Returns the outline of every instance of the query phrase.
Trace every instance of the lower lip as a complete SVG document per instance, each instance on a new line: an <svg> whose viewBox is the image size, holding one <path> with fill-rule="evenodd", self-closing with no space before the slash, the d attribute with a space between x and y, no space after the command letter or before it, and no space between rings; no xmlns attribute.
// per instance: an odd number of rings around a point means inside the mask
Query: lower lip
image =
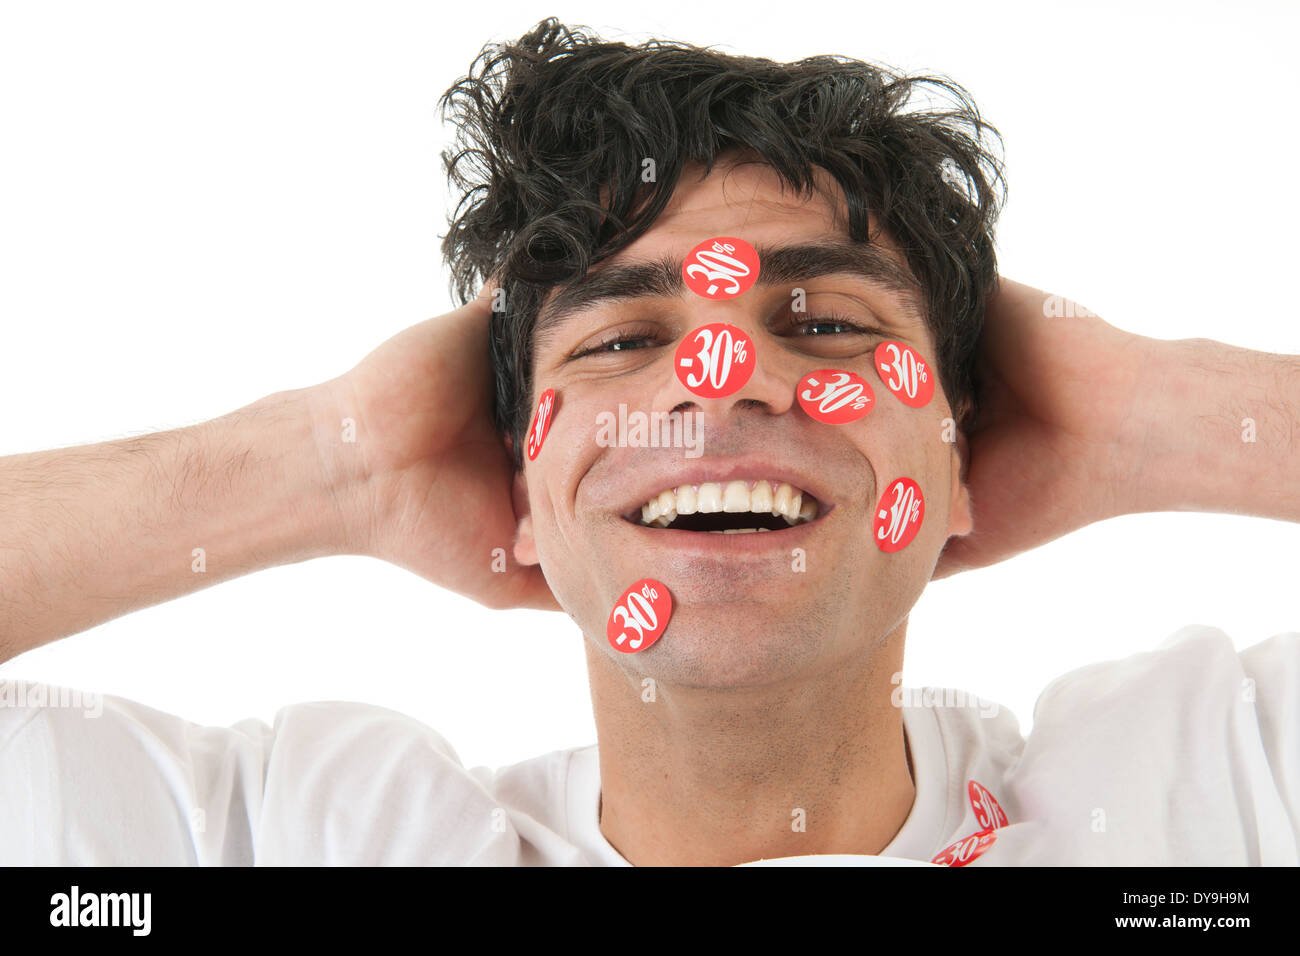
<svg viewBox="0 0 1300 956"><path fill-rule="evenodd" d="M799 546L817 532L832 512L832 507L812 521L776 531L738 534L687 531L665 528L651 528L623 519L625 524L642 536L642 543L676 551L716 555L769 554L773 552L787 553L790 548Z"/></svg>

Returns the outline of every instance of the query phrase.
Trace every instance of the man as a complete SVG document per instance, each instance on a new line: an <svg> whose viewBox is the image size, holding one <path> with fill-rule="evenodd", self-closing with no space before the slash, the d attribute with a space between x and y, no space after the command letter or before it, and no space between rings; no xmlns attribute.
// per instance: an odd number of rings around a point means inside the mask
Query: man
<svg viewBox="0 0 1300 956"><path fill-rule="evenodd" d="M725 864L808 855L983 865L1066 862L1296 864L1300 774L1294 712L1300 687L1300 637L1283 634L1238 654L1222 633L1190 627L1159 652L1086 668L1054 682L1040 699L1028 741L1008 714L899 692L908 613L931 578L989 564L1106 517L1147 510L1214 510L1300 520L1300 461L1289 437L1300 403L1300 362L1201 340L1162 342L1128 334L1025 285L996 279L992 240L1001 180L986 128L958 88L825 58L784 66L679 46L604 44L547 20L514 44L490 49L447 97L461 132L447 169L465 195L445 244L462 308L401 333L336 380L270 397L205 425L144 438L0 460L0 640L7 657L196 588L189 543L226 555L203 582L336 552L377 555L489 606L565 610L584 634L599 742L496 771L465 770L443 738L403 716L358 704L285 707L274 723L208 728L114 699L95 722L36 698L0 712L1 845L6 862ZM702 444L644 441L602 428L623 407L703 436ZM823 387L841 374L865 399L842 421ZM1238 408L1256 417L1259 454L1239 455ZM486 553L498 541L514 541L512 563ZM358 441L341 442L338 423L351 419Z"/></svg>

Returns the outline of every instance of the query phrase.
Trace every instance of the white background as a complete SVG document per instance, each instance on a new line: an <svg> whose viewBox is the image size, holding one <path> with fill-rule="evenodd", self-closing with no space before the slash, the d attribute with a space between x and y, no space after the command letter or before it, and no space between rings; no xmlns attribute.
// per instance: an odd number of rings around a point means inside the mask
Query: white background
<svg viewBox="0 0 1300 956"><path fill-rule="evenodd" d="M657 36L782 60L833 52L949 75L967 87L1005 138L1011 197L998 242L1003 273L1083 302L1117 326L1164 339L1206 336L1265 351L1300 353L1295 294L1297 11L1282 4L773 4L656 3L561 4L4 3L0 23L0 455L112 439L199 422L283 389L302 387L343 372L383 339L450 306L438 237L445 231L448 194L437 154L448 139L434 105L487 41L515 38L548 14L629 42ZM9 662L0 673L123 695L202 723L226 724L300 700L361 699L406 712L439 729L468 764L500 765L595 739L579 636L565 615L488 611L380 561L342 557L271 570L125 617ZM997 567L932 584L910 619L906 683L962 687L1010 707L1028 730L1036 695L1051 678L1086 663L1151 649L1187 622L1222 626L1241 648L1300 624L1294 561L1300 528L1236 516L1158 514L1108 521Z"/></svg>

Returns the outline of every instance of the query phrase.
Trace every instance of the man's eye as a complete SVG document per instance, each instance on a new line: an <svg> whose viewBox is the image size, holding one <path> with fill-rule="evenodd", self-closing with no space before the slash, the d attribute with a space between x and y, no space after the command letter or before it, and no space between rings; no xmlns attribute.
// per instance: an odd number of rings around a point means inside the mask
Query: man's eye
<svg viewBox="0 0 1300 956"><path fill-rule="evenodd" d="M867 334L878 333L879 330L865 326L846 317L831 314L809 317L802 321L792 323L793 328L804 330L797 334L808 336L816 336L832 334ZM812 331L816 329L828 329L831 331Z"/></svg>
<svg viewBox="0 0 1300 956"><path fill-rule="evenodd" d="M601 354L634 350L643 347L647 344L652 345L657 344L654 334L646 330L636 329L622 331L595 345L573 354L570 359L574 359L593 354Z"/></svg>

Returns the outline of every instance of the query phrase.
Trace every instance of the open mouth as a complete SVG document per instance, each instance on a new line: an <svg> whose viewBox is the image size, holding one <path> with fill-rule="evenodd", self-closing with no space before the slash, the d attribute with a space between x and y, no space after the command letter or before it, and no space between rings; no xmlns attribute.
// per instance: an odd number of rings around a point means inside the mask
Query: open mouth
<svg viewBox="0 0 1300 956"><path fill-rule="evenodd" d="M721 483L710 482L697 485L684 485L664 490L641 505L638 523L645 527L724 534L758 533L784 530L816 520L823 511L822 506L812 495L788 483L762 480L752 481L735 481Z"/></svg>

